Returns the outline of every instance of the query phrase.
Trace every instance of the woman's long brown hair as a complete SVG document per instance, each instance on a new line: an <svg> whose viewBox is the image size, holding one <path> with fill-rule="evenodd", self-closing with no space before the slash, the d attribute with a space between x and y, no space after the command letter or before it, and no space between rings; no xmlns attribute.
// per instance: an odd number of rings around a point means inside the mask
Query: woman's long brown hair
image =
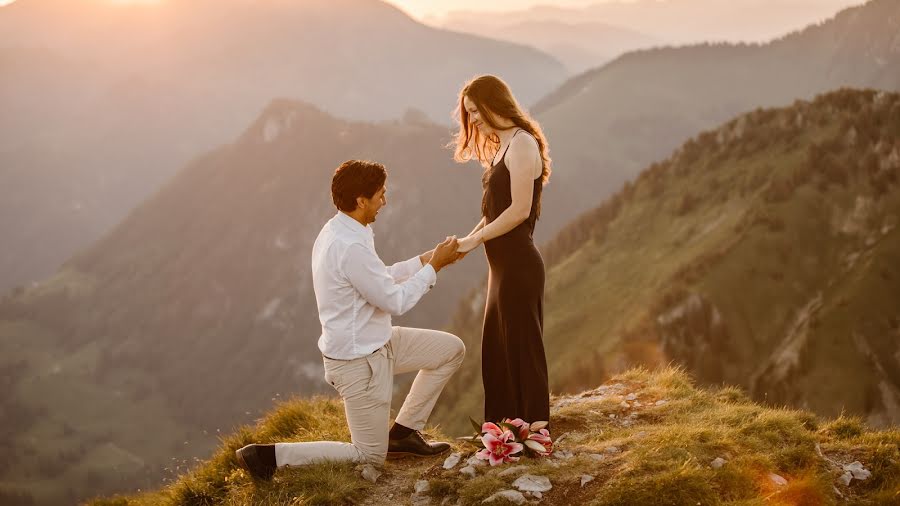
<svg viewBox="0 0 900 506"><path fill-rule="evenodd" d="M537 141L542 161L542 172L541 179L544 184L548 181L551 173L551 160L548 153L549 149L545 138L539 124L520 107L507 84L501 79L492 75L483 75L468 81L459 93L458 108L459 131L455 143L454 160L462 163L476 158L485 168L489 168L500 147L499 137L495 134L485 138L469 121L469 114L464 105L464 97L468 97L478 109L484 122L496 130L503 129L496 124L496 117L508 119L517 127L529 132Z"/></svg>

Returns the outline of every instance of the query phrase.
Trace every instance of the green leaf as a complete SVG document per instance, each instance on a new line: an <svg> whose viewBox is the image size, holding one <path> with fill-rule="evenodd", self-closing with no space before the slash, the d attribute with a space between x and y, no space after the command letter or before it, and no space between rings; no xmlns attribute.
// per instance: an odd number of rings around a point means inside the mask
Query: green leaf
<svg viewBox="0 0 900 506"><path fill-rule="evenodd" d="M482 425L477 422L470 416L469 419L470 422L474 428L477 434L481 434L482 432Z"/></svg>

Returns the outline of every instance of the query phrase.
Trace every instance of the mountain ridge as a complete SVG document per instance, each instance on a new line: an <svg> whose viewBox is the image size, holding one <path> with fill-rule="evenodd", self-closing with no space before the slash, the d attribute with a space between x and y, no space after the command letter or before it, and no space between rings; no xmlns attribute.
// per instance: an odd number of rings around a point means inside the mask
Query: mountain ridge
<svg viewBox="0 0 900 506"><path fill-rule="evenodd" d="M873 426L895 425L900 417L900 362L894 360L898 316L892 313L897 279L889 262L896 250L900 162L900 94L873 91L841 90L779 109L759 109L692 138L669 157L651 165L604 204L581 216L542 248L547 268L544 335L553 392L573 392L631 365L661 366L671 361L682 364L704 384L728 383L743 386L755 399L812 409L824 416L837 416L842 410L866 417ZM477 370L484 285L460 305L450 330L467 342L470 357L460 378L450 381L437 413L461 409L474 417L480 410L480 392L469 388ZM840 374L831 373L838 360L843 366ZM458 422L447 429L463 430Z"/></svg>

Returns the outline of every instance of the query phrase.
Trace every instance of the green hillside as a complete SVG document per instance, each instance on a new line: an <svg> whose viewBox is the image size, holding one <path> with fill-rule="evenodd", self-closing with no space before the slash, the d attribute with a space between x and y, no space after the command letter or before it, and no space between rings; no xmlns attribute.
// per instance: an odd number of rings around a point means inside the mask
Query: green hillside
<svg viewBox="0 0 900 506"><path fill-rule="evenodd" d="M442 458L389 461L374 484L362 478L359 469L349 464L328 464L279 470L271 482L256 482L235 465L234 450L250 442L310 441L331 438L349 440L341 403L330 399L299 399L281 403L255 426L246 426L224 439L216 454L160 490L131 496L95 499L90 506L286 505L320 505L479 504L499 491L515 489L516 479L526 474L549 479L551 489L543 492L539 503L549 506L583 504L610 506L644 504L677 505L713 504L730 505L882 505L900 500L900 430L872 431L855 417L823 421L809 412L763 407L750 401L740 390L732 387L712 390L697 388L682 370L670 368L654 373L639 369L625 372L604 385L581 394L553 398L554 435L560 436L552 458L527 458L497 467L475 466L471 477L460 472L474 449L457 444L453 451L461 453L461 462L447 470ZM861 477L844 484L845 467L857 462L862 466ZM504 499L492 504L512 504ZM429 430L440 438L439 429Z"/></svg>
<svg viewBox="0 0 900 506"><path fill-rule="evenodd" d="M377 123L340 120L306 103L277 99L233 142L196 159L102 239L72 258L51 278L0 298L0 448L19 464L0 468L0 489L32 494L39 505L69 504L89 494L118 492L159 483L172 461L204 457L215 447L217 433L254 419L280 395L313 395L332 388L322 380L322 359L315 342L322 331L317 316L309 265L313 241L322 225L336 212L329 191L333 169L350 157L383 161L389 170L388 203L374 227L380 255L387 262L403 260L427 250L448 235L464 233L477 220L480 197L480 168L455 164L444 147L450 132L412 111L399 120ZM487 271L481 262L470 262L450 268L416 310L396 320L398 324L433 327L447 320L455 304Z"/></svg>
<svg viewBox="0 0 900 506"><path fill-rule="evenodd" d="M547 277L545 296L545 341L552 392L577 392L635 364L655 367L673 361L683 365L704 384L724 383L743 386L755 400L801 407L832 418L843 411L864 417L877 427L900 422L900 276L895 259L900 258L900 189L900 95L882 92L842 90L782 109L756 110L691 139L668 159L655 163L603 205L577 219L544 248ZM483 286L458 309L453 329L468 345L467 359L439 403L438 420L457 420L450 413L481 416L481 389L471 387L479 376ZM466 429L458 420L447 427L452 430Z"/></svg>
<svg viewBox="0 0 900 506"><path fill-rule="evenodd" d="M669 47L630 52L606 65L572 78L531 108L548 138L556 170L545 194L543 222L535 232L542 242L551 239L563 226L606 199L653 162L664 158L698 132L715 128L738 115L759 107L786 107L798 99L811 100L819 94L846 87L900 91L900 54L897 36L900 31L900 3L895 0L871 0L861 5L845 9L830 19L763 44L707 43L681 47Z"/></svg>

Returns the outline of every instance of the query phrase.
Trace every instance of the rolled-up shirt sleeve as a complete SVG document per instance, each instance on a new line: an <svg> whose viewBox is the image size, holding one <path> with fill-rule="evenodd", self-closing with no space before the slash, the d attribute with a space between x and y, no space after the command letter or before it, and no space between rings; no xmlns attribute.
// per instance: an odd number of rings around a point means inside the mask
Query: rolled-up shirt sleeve
<svg viewBox="0 0 900 506"><path fill-rule="evenodd" d="M387 267L387 269L390 275L397 283L401 283L405 281L424 267L418 255L408 260L399 262Z"/></svg>
<svg viewBox="0 0 900 506"><path fill-rule="evenodd" d="M392 268L399 275L405 274L407 269L412 269L412 260L419 262L419 268L406 279L398 283L391 271L372 250L359 243L349 245L341 262L341 270L352 285L369 303L392 315L402 315L411 309L436 283L436 273L430 264L422 266L417 257L400 263L409 265L398 267L396 263Z"/></svg>

